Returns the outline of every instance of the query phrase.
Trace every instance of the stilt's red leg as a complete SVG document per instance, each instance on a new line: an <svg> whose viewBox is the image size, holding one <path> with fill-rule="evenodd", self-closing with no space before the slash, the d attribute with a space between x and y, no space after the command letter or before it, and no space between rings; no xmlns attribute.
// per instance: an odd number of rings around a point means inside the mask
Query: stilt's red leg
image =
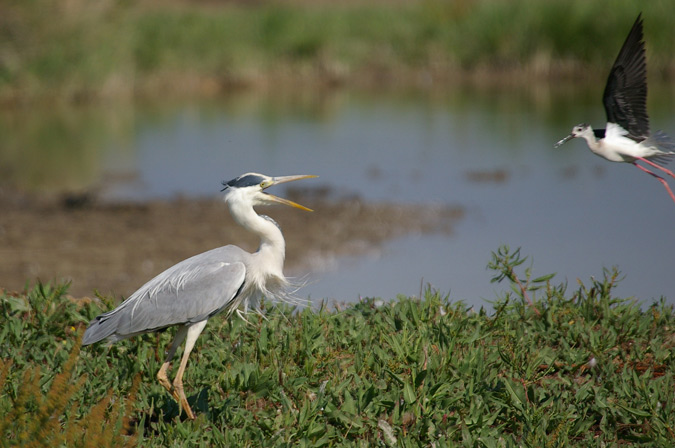
<svg viewBox="0 0 675 448"><path fill-rule="evenodd" d="M665 187L672 200L675 202L675 196L666 181L661 177L649 170L641 166L634 162L633 163L634 165L641 170L654 177ZM654 164L656 166L662 169L664 168L657 166L659 165ZM671 175L673 174L668 171ZM653 164L651 161L650 164Z"/></svg>
<svg viewBox="0 0 675 448"><path fill-rule="evenodd" d="M659 165L645 158L641 157L634 157L638 160L640 160L645 163L664 172L674 178L675 178L675 174L671 171L662 166Z"/></svg>

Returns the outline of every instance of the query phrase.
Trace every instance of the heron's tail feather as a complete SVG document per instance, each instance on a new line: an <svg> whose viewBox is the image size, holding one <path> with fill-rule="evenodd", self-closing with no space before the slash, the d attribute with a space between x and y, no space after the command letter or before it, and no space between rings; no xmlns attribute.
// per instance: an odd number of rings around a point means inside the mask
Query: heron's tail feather
<svg viewBox="0 0 675 448"><path fill-rule="evenodd" d="M117 319L113 316L100 315L91 321L83 337L82 342L83 347L103 340L107 338L113 342L123 338L116 335L118 324Z"/></svg>

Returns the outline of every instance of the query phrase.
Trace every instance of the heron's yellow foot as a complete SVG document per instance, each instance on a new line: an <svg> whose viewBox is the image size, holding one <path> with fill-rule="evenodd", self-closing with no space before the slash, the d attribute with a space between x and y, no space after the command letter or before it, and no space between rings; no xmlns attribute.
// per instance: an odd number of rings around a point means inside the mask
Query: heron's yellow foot
<svg viewBox="0 0 675 448"><path fill-rule="evenodd" d="M175 398L177 395L177 402L179 403L179 407L185 411L189 419L194 420L195 418L194 414L189 405L186 397L184 391L183 386L181 381L174 380L173 389L173 394Z"/></svg>
<svg viewBox="0 0 675 448"><path fill-rule="evenodd" d="M166 369L163 365L158 372L157 375L157 379L162 386L170 392L172 392L171 391L173 387L167 376L166 371Z"/></svg>
<svg viewBox="0 0 675 448"><path fill-rule="evenodd" d="M180 404L180 397L175 389L174 385L172 385L166 373L167 368L168 364L164 364L160 369L157 374L157 378L159 382L172 396Z"/></svg>
<svg viewBox="0 0 675 448"><path fill-rule="evenodd" d="M158 382L167 390L178 404L181 409L186 411L187 416L193 421L195 418L194 414L189 405L186 397L184 393L182 382L174 380L174 385L170 382L166 373L166 369L163 365L157 375Z"/></svg>

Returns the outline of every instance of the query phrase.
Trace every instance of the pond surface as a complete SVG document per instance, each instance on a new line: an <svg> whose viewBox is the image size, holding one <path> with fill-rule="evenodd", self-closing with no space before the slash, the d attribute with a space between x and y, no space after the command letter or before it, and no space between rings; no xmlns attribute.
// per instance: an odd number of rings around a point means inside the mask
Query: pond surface
<svg viewBox="0 0 675 448"><path fill-rule="evenodd" d="M301 294L316 299L356 300L361 296L394 297L398 294L417 295L423 283L450 295L451 299L481 305L507 286L490 283L492 273L485 268L493 252L504 243L530 257L535 276L556 272L556 282L567 281L574 290L578 279L588 282L590 276L602 278L603 268L617 267L625 276L617 288L618 296L634 296L647 303L662 296L674 302L675 205L660 184L631 165L607 162L590 153L584 142L577 139L554 151L553 145L580 121L605 126L598 85L572 88L492 89L459 88L442 92L372 94L340 92L317 94L257 95L247 94L211 101L153 106L125 106L97 109L4 112L0 117L4 143L0 151L0 174L21 189L43 191L95 191L103 199L141 201L154 198L199 197L219 194L220 182L252 170L270 175L317 174L319 179L304 182L306 187L326 188L335 197L359 196L366 201L458 206L466 212L450 234L407 235L365 255L341 258L313 273ZM653 127L675 135L673 91L659 86L650 89L649 109Z"/></svg>

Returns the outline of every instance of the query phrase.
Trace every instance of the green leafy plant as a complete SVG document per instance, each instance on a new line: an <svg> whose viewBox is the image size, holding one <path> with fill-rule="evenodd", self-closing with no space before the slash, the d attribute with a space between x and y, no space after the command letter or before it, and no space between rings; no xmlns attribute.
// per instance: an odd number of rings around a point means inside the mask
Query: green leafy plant
<svg viewBox="0 0 675 448"><path fill-rule="evenodd" d="M196 421L182 420L175 403L154 378L172 331L119 342L109 347L102 344L87 347L78 353L78 336L86 322L113 304L69 298L65 287L40 285L24 293L0 295L3 325L0 331L0 349L5 360L0 373L0 423L5 445L29 445L41 439L55 445L85 444L95 439L145 446L443 446L669 446L674 438L675 414L674 308L663 301L641 307L634 301L614 297L614 289L621 276L614 269L575 287L554 283L554 276L535 276L533 266L526 269L520 251L501 247L494 253L490 265L505 288L489 308L475 309L429 289L419 298L400 297L390 301L371 298L333 310L323 306L302 309L265 303L265 316L249 315L249 320L213 318L196 346L185 381L189 401L197 415Z"/></svg>

